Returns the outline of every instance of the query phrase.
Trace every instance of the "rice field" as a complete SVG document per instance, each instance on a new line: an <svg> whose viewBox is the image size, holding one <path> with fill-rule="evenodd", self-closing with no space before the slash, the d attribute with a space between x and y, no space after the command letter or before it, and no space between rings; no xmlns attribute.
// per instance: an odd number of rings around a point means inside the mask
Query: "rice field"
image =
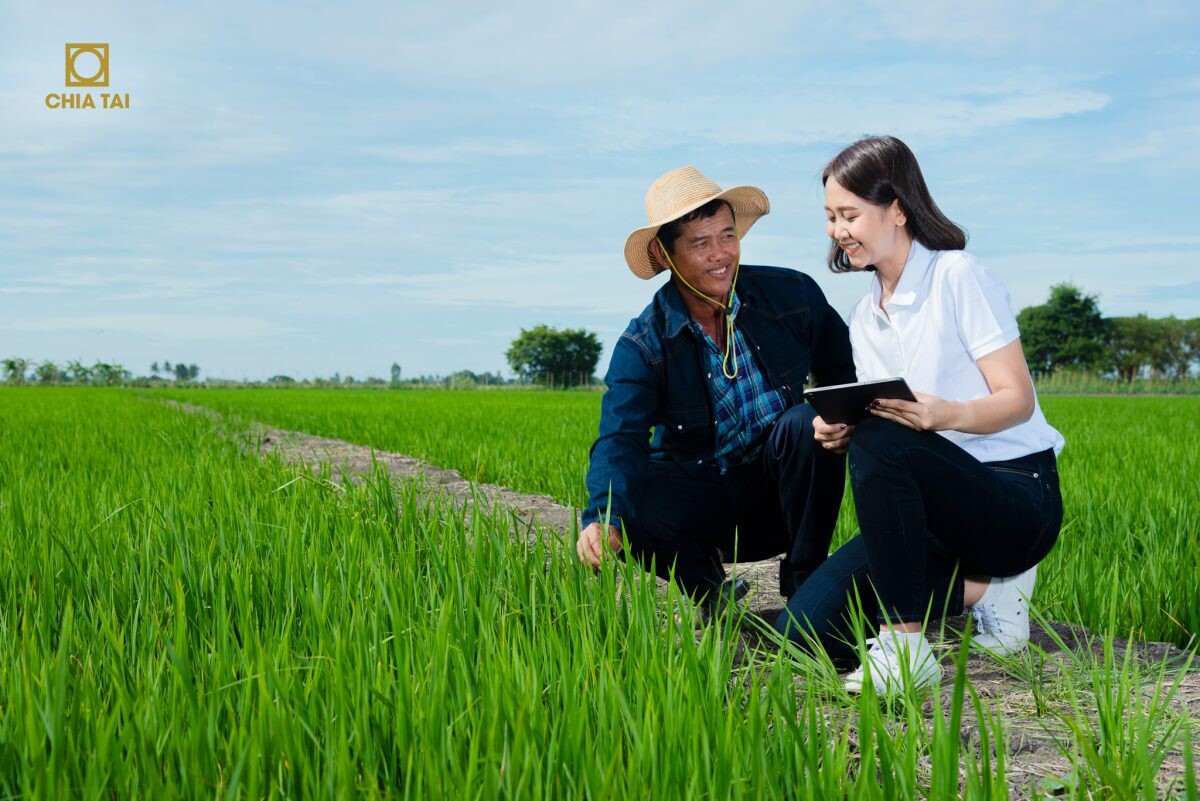
<svg viewBox="0 0 1200 801"><path fill-rule="evenodd" d="M396 488L379 472L357 487L243 450L223 422L160 403L160 394L100 389L0 389L0 798L831 798L1009 798L1004 735L1007 720L964 680L961 652L947 658L951 703L887 705L845 695L830 664L782 649L741 655L733 625L708 627L697 637L672 627L655 588L616 562L595 577L575 565L573 550L549 532L516 531L506 515L471 516L416 484ZM1037 599L1057 620L1096 615L1095 629L1153 631L1181 643L1196 632L1196 462L1197 406L1157 397L1131 407L1072 397L1046 401L1047 413L1073 443L1063 467L1070 526ZM420 455L478 477L576 502L599 399L588 394L271 392L164 393L248 418ZM1194 755L1197 727L1173 701L1184 673L1116 657L1110 644L1100 656L1084 656L1042 693L1072 770L1030 792L1059 798L1198 797ZM1163 761L1184 765L1169 785L1155 784ZM1039 687L1035 660L1010 666ZM964 716L978 721L974 736L965 737ZM1121 436L1136 419L1139 437Z"/></svg>
<svg viewBox="0 0 1200 801"><path fill-rule="evenodd" d="M1064 529L1058 545L1042 566L1035 599L1051 618L1081 623L1097 632L1186 645L1200 634L1200 447L1200 396L1081 397L1048 396L1041 399L1048 418L1068 439L1060 464L1064 497ZM458 469L465 477L549 496L569 506L587 502L583 479L599 416L600 394L588 392L489 391L485 392L231 389L166 392L169 397L214 408L224 414L419 457L436 465ZM858 530L850 492L846 493L835 544L851 537Z"/></svg>

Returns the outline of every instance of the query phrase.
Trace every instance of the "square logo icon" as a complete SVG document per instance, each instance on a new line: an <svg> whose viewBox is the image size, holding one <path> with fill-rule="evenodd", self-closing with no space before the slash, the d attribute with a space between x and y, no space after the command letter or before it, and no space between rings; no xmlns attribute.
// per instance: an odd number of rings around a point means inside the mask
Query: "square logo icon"
<svg viewBox="0 0 1200 801"><path fill-rule="evenodd" d="M66 87L107 87L109 83L109 43L66 43L65 71L66 79L65 83Z"/></svg>

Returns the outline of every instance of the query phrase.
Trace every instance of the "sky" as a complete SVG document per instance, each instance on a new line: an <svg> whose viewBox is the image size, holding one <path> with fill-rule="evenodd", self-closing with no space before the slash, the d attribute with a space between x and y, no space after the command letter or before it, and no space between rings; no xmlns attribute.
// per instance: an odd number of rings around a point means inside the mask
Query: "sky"
<svg viewBox="0 0 1200 801"><path fill-rule="evenodd" d="M621 252L628 233L645 224L644 192L658 175L691 164L724 187L749 183L765 190L773 209L743 240L743 263L782 265L810 273L843 316L867 288L867 276L829 273L820 171L840 149L864 134L894 134L913 147L940 208L970 233L969 248L1007 283L1016 310L1045 301L1053 284L1068 281L1095 295L1104 314L1200 317L1200 7L1193 2L862 2L536 2L224 2L35 3L0 0L0 358L119 363L137 375L161 361L195 363L207 378L387 376L394 361L406 377L462 370L510 372L503 353L520 330L542 324L595 331L605 345L601 375L616 338L666 278L642 282L628 271ZM108 43L108 88L66 88L65 44ZM129 96L128 108L48 108L46 95L105 93Z"/></svg>

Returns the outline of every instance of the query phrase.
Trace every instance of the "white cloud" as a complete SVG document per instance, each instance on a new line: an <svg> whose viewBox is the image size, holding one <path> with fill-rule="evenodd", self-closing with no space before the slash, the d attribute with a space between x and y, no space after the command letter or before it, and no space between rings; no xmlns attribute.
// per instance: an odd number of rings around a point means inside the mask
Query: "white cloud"
<svg viewBox="0 0 1200 801"><path fill-rule="evenodd" d="M1191 266L1200 260L1200 248L1185 246L1173 250L1163 249L1110 253L1068 251L1014 253L985 259L1005 283L1011 293L1015 309L1046 302L1051 285L1066 282L1073 283L1087 293L1098 295L1100 308L1106 316L1116 316L1146 313L1152 316L1174 315L1184 317L1196 317L1195 293L1173 293L1172 288L1184 285L1192 276Z"/></svg>
<svg viewBox="0 0 1200 801"><path fill-rule="evenodd" d="M122 314L88 315L76 317L41 317L34 319L10 319L0 324L0 330L31 333L88 332L135 334L141 336L185 340L242 340L251 338L293 333L294 329L277 325L259 317L182 313L178 314Z"/></svg>
<svg viewBox="0 0 1200 801"><path fill-rule="evenodd" d="M443 270L415 272L399 270L389 273L337 275L316 282L347 287L365 287L388 292L396 301L464 308L500 308L539 310L561 310L590 316L609 315L631 317L645 305L653 291L652 282L641 282L625 270L622 256L602 253L565 253L559 258L536 256L521 258L503 257L485 262L464 262Z"/></svg>
<svg viewBox="0 0 1200 801"><path fill-rule="evenodd" d="M694 105L668 117L658 113L658 106L650 100L626 101L613 111L596 107L576 110L588 118L591 146L598 150L633 150L699 142L718 147L776 147L831 142L844 144L870 132L894 132L908 139L942 142L998 131L1025 122L1050 120L1102 110L1111 102L1106 94L1085 88L1044 84L1040 86L981 92L944 87L898 92L893 87L870 83L844 87L840 91L819 87L782 94L735 97L713 96L695 98ZM705 109L721 108L719 115Z"/></svg>
<svg viewBox="0 0 1200 801"><path fill-rule="evenodd" d="M504 141L468 140L451 143L432 145L394 145L366 148L365 152L388 159L415 164L435 164L467 162L482 158L493 158L534 157L546 153L549 148L547 144L528 141Z"/></svg>
<svg viewBox="0 0 1200 801"><path fill-rule="evenodd" d="M1134 140L1104 151L1101 156L1101 163L1110 164L1119 164L1129 162L1186 163L1193 166L1197 160L1195 143L1200 141L1200 125L1182 125L1168 128L1148 131L1141 134Z"/></svg>

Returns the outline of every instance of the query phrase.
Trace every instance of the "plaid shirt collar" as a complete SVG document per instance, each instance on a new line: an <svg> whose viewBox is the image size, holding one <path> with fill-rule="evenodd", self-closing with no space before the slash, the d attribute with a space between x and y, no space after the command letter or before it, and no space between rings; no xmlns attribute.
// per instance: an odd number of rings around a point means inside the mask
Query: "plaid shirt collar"
<svg viewBox="0 0 1200 801"><path fill-rule="evenodd" d="M723 370L724 354L696 321L689 318L689 326L704 345L706 381L714 410L717 446L715 456L722 470L751 461L759 452L765 435L785 408L784 398L769 382L750 351L744 336L735 326L733 348L737 355L737 376L732 379L726 377ZM741 303L735 292L730 316L736 320Z"/></svg>

